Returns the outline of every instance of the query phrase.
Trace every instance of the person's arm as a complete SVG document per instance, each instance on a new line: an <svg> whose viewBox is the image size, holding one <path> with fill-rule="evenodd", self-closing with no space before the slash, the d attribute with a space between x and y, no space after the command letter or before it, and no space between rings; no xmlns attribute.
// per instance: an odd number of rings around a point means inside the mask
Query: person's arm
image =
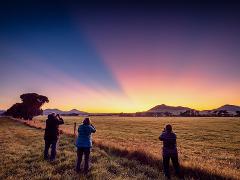
<svg viewBox="0 0 240 180"><path fill-rule="evenodd" d="M78 130L78 134L80 131L80 126L82 125L79 125Z"/></svg>
<svg viewBox="0 0 240 180"><path fill-rule="evenodd" d="M91 124L90 125L92 134L93 133L97 132L96 131L96 128Z"/></svg>
<svg viewBox="0 0 240 180"><path fill-rule="evenodd" d="M49 122L48 118L45 123L45 129L49 128L48 127L48 120Z"/></svg>
<svg viewBox="0 0 240 180"><path fill-rule="evenodd" d="M58 123L59 125L64 124L64 120L61 118L59 118Z"/></svg>
<svg viewBox="0 0 240 180"><path fill-rule="evenodd" d="M164 140L164 133L163 133L159 136L159 140L162 141Z"/></svg>
<svg viewBox="0 0 240 180"><path fill-rule="evenodd" d="M162 141L164 140L165 131L165 127L162 133L159 137L159 140Z"/></svg>
<svg viewBox="0 0 240 180"><path fill-rule="evenodd" d="M175 143L177 146L177 137L175 133L174 132L175 138Z"/></svg>
<svg viewBox="0 0 240 180"><path fill-rule="evenodd" d="M58 125L64 124L64 120L59 116L61 115L57 115L58 119Z"/></svg>

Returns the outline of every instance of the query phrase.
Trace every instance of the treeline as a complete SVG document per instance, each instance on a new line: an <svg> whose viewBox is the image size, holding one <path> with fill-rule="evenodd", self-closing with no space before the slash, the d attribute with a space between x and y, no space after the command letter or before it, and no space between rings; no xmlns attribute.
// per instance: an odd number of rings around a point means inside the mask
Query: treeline
<svg viewBox="0 0 240 180"><path fill-rule="evenodd" d="M214 111L210 111L203 113L201 111L191 110L187 110L184 112L182 112L178 114L177 115L170 112L145 112L127 113L119 113L119 116L124 117L240 117L240 111L235 111L235 114L233 114L225 110Z"/></svg>

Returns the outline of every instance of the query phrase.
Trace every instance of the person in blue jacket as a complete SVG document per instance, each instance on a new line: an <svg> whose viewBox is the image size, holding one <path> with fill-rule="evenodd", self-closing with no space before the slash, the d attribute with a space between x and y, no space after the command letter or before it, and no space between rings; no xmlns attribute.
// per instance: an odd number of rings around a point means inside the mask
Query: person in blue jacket
<svg viewBox="0 0 240 180"><path fill-rule="evenodd" d="M79 174L80 170L80 168L83 155L84 155L84 162L85 160L84 167L84 173L87 173L89 169L89 161L90 151L92 147L92 143L91 134L96 132L96 131L95 127L91 124L91 122L89 118L85 118L83 121L83 123L79 126L78 131L78 136L76 141L77 151L77 161L76 170Z"/></svg>

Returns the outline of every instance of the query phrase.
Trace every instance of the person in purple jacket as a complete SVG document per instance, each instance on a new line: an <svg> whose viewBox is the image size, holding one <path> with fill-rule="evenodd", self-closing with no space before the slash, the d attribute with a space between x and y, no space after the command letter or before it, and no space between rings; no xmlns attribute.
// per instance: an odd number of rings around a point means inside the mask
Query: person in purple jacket
<svg viewBox="0 0 240 180"><path fill-rule="evenodd" d="M87 173L89 169L89 160L90 152L92 147L92 143L91 134L96 132L96 130L94 126L91 123L89 118L85 118L82 124L79 126L78 131L78 136L76 141L77 151L77 159L76 172L80 173L80 168L83 155L84 155L84 161L85 159L84 166L84 173Z"/></svg>
<svg viewBox="0 0 240 180"><path fill-rule="evenodd" d="M171 160L177 176L181 177L180 172L180 168L178 160L178 154L176 142L176 134L172 131L172 127L169 123L164 129L159 138L160 141L163 141L162 155L163 157L163 167L164 175L169 179L170 179L169 164L171 158Z"/></svg>

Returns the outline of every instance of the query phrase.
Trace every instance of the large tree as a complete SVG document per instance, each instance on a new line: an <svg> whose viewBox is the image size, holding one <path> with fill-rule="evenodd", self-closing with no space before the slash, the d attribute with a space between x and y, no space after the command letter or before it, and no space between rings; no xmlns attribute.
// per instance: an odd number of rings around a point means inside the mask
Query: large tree
<svg viewBox="0 0 240 180"><path fill-rule="evenodd" d="M11 116L15 118L22 118L26 120L33 120L31 119L35 116L41 115L43 112L43 110L41 108L42 105L49 102L48 98L45 96L34 93L25 93L27 94L22 94L20 97L22 101L22 103L16 103L5 112L5 115Z"/></svg>

